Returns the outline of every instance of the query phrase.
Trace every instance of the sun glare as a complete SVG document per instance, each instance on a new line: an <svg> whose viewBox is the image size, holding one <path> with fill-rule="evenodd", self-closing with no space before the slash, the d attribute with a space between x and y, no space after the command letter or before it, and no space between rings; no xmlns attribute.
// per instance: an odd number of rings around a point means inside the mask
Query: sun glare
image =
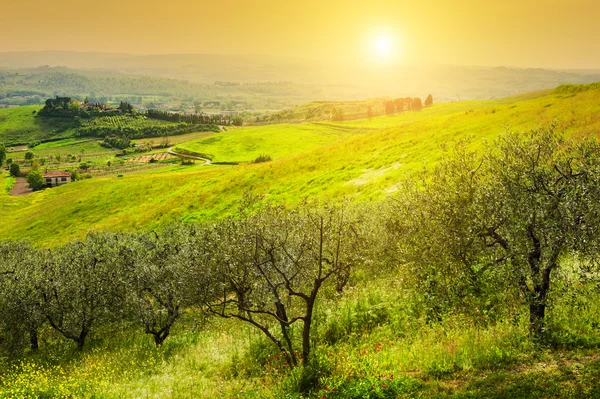
<svg viewBox="0 0 600 399"><path fill-rule="evenodd" d="M384 33L379 33L370 37L368 44L368 51L370 54L370 62L376 65L395 63L399 61L397 35Z"/></svg>
<svg viewBox="0 0 600 399"><path fill-rule="evenodd" d="M391 54L393 49L392 42L390 38L385 36L379 36L374 39L373 46L376 54L383 57L389 57Z"/></svg>

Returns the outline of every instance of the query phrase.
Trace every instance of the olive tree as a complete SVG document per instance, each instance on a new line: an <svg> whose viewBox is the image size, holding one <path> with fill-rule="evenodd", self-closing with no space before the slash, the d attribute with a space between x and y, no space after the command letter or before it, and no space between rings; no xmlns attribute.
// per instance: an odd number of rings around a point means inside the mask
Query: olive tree
<svg viewBox="0 0 600 399"><path fill-rule="evenodd" d="M193 229L180 225L170 227L159 233L141 234L136 235L134 246L136 254L132 271L128 279L128 299L136 319L140 321L146 333L152 335L156 345L160 346L169 335L173 324L180 318L183 307L189 304L188 285L186 280L192 263L196 257L196 249L189 237ZM201 291L205 290L200 282L195 288ZM207 280L203 278L195 280L198 282Z"/></svg>
<svg viewBox="0 0 600 399"><path fill-rule="evenodd" d="M538 335L545 330L544 321L553 274L566 256L592 256L597 253L600 234L600 147L595 140L587 139L580 141L567 140L557 132L554 124L547 129L536 129L526 133L506 132L480 155L470 150L465 143L459 144L453 156L446 158L418 183L406 184L393 206L395 210L387 225L397 234L399 256L424 280L444 289L450 296L456 284L470 284L477 292L485 278L500 273L504 279L495 281L518 292L529 308L531 334Z"/></svg>
<svg viewBox="0 0 600 399"><path fill-rule="evenodd" d="M28 336L31 350L37 350L39 346L38 341L38 331L45 321L42 311L42 302L39 293L39 287L42 282L39 273L40 251L33 248L28 243L16 242L14 243L0 243L0 324L10 340L9 346L14 350L20 350L23 345L24 336Z"/></svg>
<svg viewBox="0 0 600 399"><path fill-rule="evenodd" d="M42 288L43 312L50 325L65 337L75 342L79 349L83 349L86 339L94 327L100 323L123 318L125 298L122 290L123 270L122 265L133 262L126 260L134 255L126 245L121 245L122 235L108 234L91 234L81 241L75 241L47 252L42 267L43 276L46 282Z"/></svg>
<svg viewBox="0 0 600 399"><path fill-rule="evenodd" d="M276 206L268 207L250 216L226 220L216 226L204 252L212 254L204 257L203 273L208 273L214 278L213 291L205 303L210 311L219 316L236 318L252 325L264 333L282 352L291 366L297 366L300 352L304 366L310 362L311 348L311 330L315 308L321 290L328 284L333 285L336 277L343 276L360 261L360 239L356 219L345 206L333 206L321 208L307 203L292 211ZM299 350L292 329L297 322L301 323Z"/></svg>

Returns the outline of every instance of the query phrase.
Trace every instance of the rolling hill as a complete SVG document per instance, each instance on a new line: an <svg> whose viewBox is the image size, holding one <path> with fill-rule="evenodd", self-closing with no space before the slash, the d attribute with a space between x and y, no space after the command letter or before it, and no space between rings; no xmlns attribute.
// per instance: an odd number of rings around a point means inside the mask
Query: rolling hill
<svg viewBox="0 0 600 399"><path fill-rule="evenodd" d="M12 145L25 144L34 141L39 141L43 140L47 141L72 137L76 134L76 128L71 120L40 118L35 118L36 113L43 108L40 106L27 106L25 107L18 107L0 110L0 142L4 142L7 145Z"/></svg>
<svg viewBox="0 0 600 399"><path fill-rule="evenodd" d="M93 178L19 198L0 194L3 223L0 227L0 239L16 239L27 237L36 243L46 245L61 243L83 235L92 230L131 230L155 228L171 220L210 220L232 213L241 197L247 192L263 195L266 200L292 204L307 196L322 198L351 198L356 201L378 200L397 190L397 183L428 164L432 164L459 139L470 138L477 147L484 139L491 140L506 128L521 130L548 125L557 119L559 129L572 136L596 135L600 130L600 89L597 84L584 86L564 86L552 91L544 91L500 100L441 103L421 111L336 123L320 123L243 128L230 132L222 139L209 143L213 156L222 161L250 161L258 154L272 154L277 160L261 164L245 164L234 167L179 167L118 177ZM233 146L238 137L251 140L253 147ZM190 145L200 146L204 138ZM306 137L327 138L311 141Z"/></svg>

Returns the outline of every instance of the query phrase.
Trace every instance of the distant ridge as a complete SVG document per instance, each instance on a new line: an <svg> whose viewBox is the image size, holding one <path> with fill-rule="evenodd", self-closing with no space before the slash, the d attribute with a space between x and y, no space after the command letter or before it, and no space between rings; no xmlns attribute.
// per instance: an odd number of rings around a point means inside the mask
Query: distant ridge
<svg viewBox="0 0 600 399"><path fill-rule="evenodd" d="M346 85L356 88L354 98L403 95L422 96L432 93L440 100L447 101L466 99L494 99L554 87L564 84L582 84L600 81L600 70L566 70L506 67L446 66L438 64L393 66L370 69L342 63L328 63L311 60L296 60L259 55L175 54L150 55L57 51L42 51L38 52L10 52L0 53L0 68L29 68L43 66L64 66L68 68L117 71L127 74L169 78L212 85L215 81L253 82L284 81L302 85ZM316 94L314 100L322 99Z"/></svg>

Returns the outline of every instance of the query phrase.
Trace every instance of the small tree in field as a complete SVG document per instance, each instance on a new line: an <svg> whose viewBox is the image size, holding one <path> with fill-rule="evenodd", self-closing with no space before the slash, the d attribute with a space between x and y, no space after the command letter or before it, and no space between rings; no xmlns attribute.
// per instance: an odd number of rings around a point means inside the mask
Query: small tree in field
<svg viewBox="0 0 600 399"><path fill-rule="evenodd" d="M415 110L421 110L422 108L422 102L420 98L414 98L412 102L412 109Z"/></svg>
<svg viewBox="0 0 600 399"><path fill-rule="evenodd" d="M386 114L393 114L395 109L395 106L394 101L390 100L385 102L385 110Z"/></svg>
<svg viewBox="0 0 600 399"><path fill-rule="evenodd" d="M10 175L14 177L20 177L20 166L16 163L11 163L9 171Z"/></svg>
<svg viewBox="0 0 600 399"><path fill-rule="evenodd" d="M402 112L404 109L404 99L402 98L396 98L394 101L396 111L398 112Z"/></svg>
<svg viewBox="0 0 600 399"><path fill-rule="evenodd" d="M244 118L240 115L236 115L232 120L232 124L235 126L242 126L244 121Z"/></svg>
<svg viewBox="0 0 600 399"><path fill-rule="evenodd" d="M0 166L1 168L3 164L6 159L7 149L6 151L6 146L2 143L0 143Z"/></svg>
<svg viewBox="0 0 600 399"><path fill-rule="evenodd" d="M433 98L431 94L429 94L426 99L424 103L425 106L429 106L433 104Z"/></svg>
<svg viewBox="0 0 600 399"><path fill-rule="evenodd" d="M27 175L26 179L28 183L30 188L34 190L39 190L43 188L44 186L44 180L41 171L37 170L31 170Z"/></svg>
<svg viewBox="0 0 600 399"><path fill-rule="evenodd" d="M121 243L122 236L106 234L90 234L85 240L72 242L64 246L55 248L45 256L41 274L45 283L42 288L43 308L44 315L51 326L65 337L75 342L80 350L84 347L87 338L94 327L107 321L123 319L120 313L125 311L123 304L125 300L121 282L133 255L128 246Z"/></svg>
<svg viewBox="0 0 600 399"><path fill-rule="evenodd" d="M24 344L25 339L27 335L31 350L37 350L39 346L38 339L38 331L45 321L42 310L42 304L39 292L39 287L42 282L39 275L40 267L40 250L34 249L26 243L10 243L0 243L0 330L4 330L8 334L9 348L13 351L20 352Z"/></svg>
<svg viewBox="0 0 600 399"><path fill-rule="evenodd" d="M143 234L137 235L133 243L128 245L133 247L136 254L131 272L127 280L130 282L127 291L128 302L133 313L143 326L146 334L153 335L156 346L160 346L170 334L171 328L181 315L183 307L190 303L186 301L190 298L186 290L186 283L189 272L198 256L195 242L190 240L190 234L192 230L182 226L173 226L158 234ZM195 291L203 293L205 289L201 282L206 281L206 276L196 279Z"/></svg>

